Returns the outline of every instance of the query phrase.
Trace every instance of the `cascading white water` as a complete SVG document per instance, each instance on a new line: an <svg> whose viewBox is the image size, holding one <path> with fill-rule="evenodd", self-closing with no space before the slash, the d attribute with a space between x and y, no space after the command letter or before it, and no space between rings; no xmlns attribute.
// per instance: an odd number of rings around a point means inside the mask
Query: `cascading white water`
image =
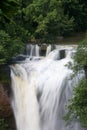
<svg viewBox="0 0 87 130"><path fill-rule="evenodd" d="M40 47L37 45L27 44L26 47L26 55L31 56L39 56L39 51Z"/></svg>
<svg viewBox="0 0 87 130"><path fill-rule="evenodd" d="M36 45L28 44L26 46L26 55L31 56L40 56L40 51L41 47L43 44L39 46L40 45L34 44ZM46 51L46 55L45 53L46 57L51 51L51 47L52 49L51 45L47 45L44 47L47 47Z"/></svg>
<svg viewBox="0 0 87 130"><path fill-rule="evenodd" d="M51 45L49 45L47 46L46 57L51 51Z"/></svg>
<svg viewBox="0 0 87 130"><path fill-rule="evenodd" d="M24 68L19 65L15 65L15 67L12 67L11 75L12 83L13 88L12 86L13 93L12 104L12 105L14 112L15 117L17 126L17 130L40 130L39 119L39 109L37 101L35 92L35 88L36 82L34 78L35 77L33 72L32 71L30 75L29 73L29 77L27 74ZM33 81L32 79L33 77Z"/></svg>
<svg viewBox="0 0 87 130"><path fill-rule="evenodd" d="M42 60L36 60L30 61L27 63L22 64L18 65L19 64L13 65L11 67L11 77L13 94L12 101L12 105L14 112L15 117L17 126L17 130L87 130L83 128L82 128L78 122L74 122L66 127L66 123L63 119L64 114L65 116L66 111L65 107L68 103L68 100L72 97L73 93L73 91L72 93L73 88L83 76L84 75L81 71L75 78L71 79L72 72L73 73L66 65L69 61L73 62L72 58L71 57L73 52L72 48L67 47L66 52L66 56L64 59L58 60L59 58L59 49L52 52L45 58L40 59Z"/></svg>

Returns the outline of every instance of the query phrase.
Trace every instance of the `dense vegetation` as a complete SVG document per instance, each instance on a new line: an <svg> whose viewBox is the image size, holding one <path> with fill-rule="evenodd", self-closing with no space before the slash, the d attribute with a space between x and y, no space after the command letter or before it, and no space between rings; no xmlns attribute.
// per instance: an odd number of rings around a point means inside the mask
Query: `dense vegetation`
<svg viewBox="0 0 87 130"><path fill-rule="evenodd" d="M0 64L5 63L13 56L14 56L22 52L23 52L24 45L29 42L41 43L43 42L50 43L52 42L60 36L68 36L74 32L84 31L84 33L87 29L87 1L85 0L0 0ZM87 84L87 76L84 80L79 83L78 87L75 88L74 93L74 97L71 101L71 105L69 107L69 120L73 114L73 118L77 119L83 124L81 125L87 126L87 112L86 114L87 108L87 103L86 96L87 88L86 90ZM74 59L75 59L75 63L76 63L74 67L75 71L77 71L82 68L86 69L87 65L87 35L86 37L79 47L78 46L77 52Z"/></svg>
<svg viewBox="0 0 87 130"><path fill-rule="evenodd" d="M81 31L86 31L87 27L87 3L86 1L78 0L72 0L67 1L61 0L43 0L45 1L39 0L4 0L6 1L0 0L0 63L4 63L11 57L20 53L23 51L23 48L26 43L31 42L41 43L43 42L50 43L54 41L59 37L57 36L69 36L72 32Z"/></svg>
<svg viewBox="0 0 87 130"><path fill-rule="evenodd" d="M86 97L87 93L87 79L84 79L80 81L78 85L78 87L77 85L74 89L74 96L70 101L70 105L68 107L68 112L65 117L65 119L68 125L69 122L70 123L72 122L70 121L76 120L74 121L79 121L83 127L87 127L87 95Z"/></svg>
<svg viewBox="0 0 87 130"><path fill-rule="evenodd" d="M76 120L80 122L83 127L87 127L87 95L86 97L87 93L87 34L86 37L80 44L77 49L77 51L74 57L74 65L72 65L72 67L76 75L80 70L82 70L83 69L85 73L85 75L83 79L81 80L77 86L75 86L74 91L74 95L72 99L71 98L70 103L68 107L68 112L65 117L65 118L67 121L67 123L71 123L72 120Z"/></svg>

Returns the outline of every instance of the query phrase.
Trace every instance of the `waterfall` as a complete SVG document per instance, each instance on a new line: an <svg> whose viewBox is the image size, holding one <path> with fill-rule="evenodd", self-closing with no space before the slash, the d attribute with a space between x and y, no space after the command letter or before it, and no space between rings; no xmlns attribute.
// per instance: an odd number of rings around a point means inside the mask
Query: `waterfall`
<svg viewBox="0 0 87 130"><path fill-rule="evenodd" d="M51 51L51 47L52 49L51 45L48 45L46 53L46 57Z"/></svg>
<svg viewBox="0 0 87 130"><path fill-rule="evenodd" d="M28 76L24 68L19 65L15 65L15 67L12 67L11 75L12 83L13 96L12 99L12 105L14 112L15 117L17 126L17 130L40 130L39 127L39 109L36 97L35 90L35 84L36 86L35 82L36 78L34 80L34 73L28 74L30 75L30 79ZM32 79L33 77L33 81Z"/></svg>
<svg viewBox="0 0 87 130"><path fill-rule="evenodd" d="M27 44L26 47L26 55L31 56L39 56L39 49L40 49L38 45Z"/></svg>
<svg viewBox="0 0 87 130"><path fill-rule="evenodd" d="M41 45L36 45L38 44L33 45L31 44L27 44L26 47L26 55L28 56L32 56L30 57L35 56L41 56L41 54L40 54L42 51L41 48L43 44ZM47 55L51 52L51 47L52 49L51 45L46 45L47 49L45 47L46 51L44 55L48 56ZM40 51L41 51L41 52L40 52Z"/></svg>
<svg viewBox="0 0 87 130"><path fill-rule="evenodd" d="M73 89L75 86L84 75L83 71L80 71L75 77L71 78L73 71L68 68L67 66L68 62L72 62L73 63L72 55L74 51L73 47L66 47L65 50L65 58L61 59L60 58L60 52L61 48L53 51L47 56L38 60L32 60L28 62L17 64L11 66L11 72L12 90L13 94L12 99L11 101L16 121L17 129L18 130L87 130L84 128L82 128L78 122L72 122L70 125L66 126L66 122L63 119L63 118L67 111L65 108L66 106L69 102L68 100L73 96ZM65 48L63 47L62 47L63 50Z"/></svg>

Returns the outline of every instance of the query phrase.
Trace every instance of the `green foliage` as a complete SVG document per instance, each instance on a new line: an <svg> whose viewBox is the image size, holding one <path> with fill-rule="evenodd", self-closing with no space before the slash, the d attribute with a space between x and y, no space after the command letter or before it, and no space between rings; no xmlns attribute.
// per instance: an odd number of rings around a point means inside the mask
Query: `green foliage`
<svg viewBox="0 0 87 130"><path fill-rule="evenodd" d="M74 93L74 95L72 99L70 100L70 104L68 106L68 111L65 117L65 121L66 119L67 123L69 123L73 120L75 120L79 121L82 125L83 127L87 127L87 34L86 37L80 44L77 49L76 53L74 57L74 65L72 65L72 68L74 71L76 73L82 69L86 70L85 71L85 78L81 80L77 86L75 86L74 91L73 95Z"/></svg>
<svg viewBox="0 0 87 130"><path fill-rule="evenodd" d="M19 7L19 3L15 0L16 1L12 0L4 0L6 1L0 0L0 23L9 22L7 21L13 20L10 18L14 17L12 16L16 14ZM14 9L14 7L15 7L15 8Z"/></svg>
<svg viewBox="0 0 87 130"><path fill-rule="evenodd" d="M0 63L6 62L8 60L13 56L19 54L23 49L23 43L20 38L16 37L11 38L8 34L9 33L4 32L6 31L0 30Z"/></svg>
<svg viewBox="0 0 87 130"><path fill-rule="evenodd" d="M78 86L74 88L74 96L70 101L70 103L68 107L68 112L65 117L65 121L66 119L68 124L69 123L73 120L75 120L79 121L82 125L83 127L87 127L87 79L82 79L84 80L81 80Z"/></svg>
<svg viewBox="0 0 87 130"><path fill-rule="evenodd" d="M86 31L87 29L87 1L85 0L60 0L62 1L62 5L64 9L65 14L68 14L71 19L72 15L74 17L74 21L75 27L74 29L77 31Z"/></svg>
<svg viewBox="0 0 87 130"><path fill-rule="evenodd" d="M16 55L21 53L22 51L23 53L24 42L25 44L28 40L29 35L28 31L24 28L22 22L17 22L20 21L21 21L21 15L22 11L21 6L21 0L15 0L17 1L11 0L4 0L6 1L1 0L0 3L0 64L2 63L6 63L12 56L16 56Z"/></svg>
<svg viewBox="0 0 87 130"><path fill-rule="evenodd" d="M61 1L55 0L44 0L43 2L40 0L35 0L30 4L29 4L25 10L25 14L26 20L28 24L29 29L31 32L31 36L35 37L35 39L41 39L43 43L44 42L51 41L56 38L57 38L57 36L68 34L73 30L73 18L69 19L68 15L64 15L64 12L61 6Z"/></svg>
<svg viewBox="0 0 87 130"><path fill-rule="evenodd" d="M82 69L86 69L87 67L87 33L86 36L84 40L80 42L76 50L74 57L73 56L74 63L69 62L68 65L68 67L74 71L74 75L78 73L78 71Z"/></svg>
<svg viewBox="0 0 87 130"><path fill-rule="evenodd" d="M10 35L11 38L16 38L17 37L21 39L22 41L22 42L26 43L28 40L29 34L28 30L27 30L23 27L18 24L10 22L9 24L7 23L5 24L5 28L6 32Z"/></svg>
<svg viewBox="0 0 87 130"><path fill-rule="evenodd" d="M77 51L75 57L75 61L82 67L87 66L87 35L86 38L82 41L77 49Z"/></svg>
<svg viewBox="0 0 87 130"><path fill-rule="evenodd" d="M73 67L74 68L74 72L75 70L76 72L80 70L80 69L84 69L84 67L87 67L87 33L86 36L84 40L80 43L78 47L75 55L74 58L75 63Z"/></svg>
<svg viewBox="0 0 87 130"><path fill-rule="evenodd" d="M1 63L5 61L5 58L6 60L8 56L7 55L7 46L9 45L10 41L10 36L6 33L4 32L6 31L1 30L0 33L0 57L1 57L0 61Z"/></svg>
<svg viewBox="0 0 87 130"><path fill-rule="evenodd" d="M86 29L87 25L87 9L86 7L87 3L86 1L74 0L70 0L66 1L62 0L18 0L0 0L0 31L1 29L0 35L2 35L2 32L4 36L0 38L0 63L5 62L9 59L11 55L16 55L21 52L21 48L20 50L18 49L23 47L23 43L26 43L30 41L35 42L40 42L38 43L44 42L49 43L53 43L53 41L57 41L58 36L66 36L70 34L74 29L75 27L75 31L80 25L80 29L82 30ZM3 44L5 39L6 47ZM5 37L4 40L1 38ZM3 33L2 31L3 29ZM16 50L17 48L17 52Z"/></svg>
<svg viewBox="0 0 87 130"><path fill-rule="evenodd" d="M5 130L6 129L8 125L6 124L4 119L2 118L0 118L0 130Z"/></svg>

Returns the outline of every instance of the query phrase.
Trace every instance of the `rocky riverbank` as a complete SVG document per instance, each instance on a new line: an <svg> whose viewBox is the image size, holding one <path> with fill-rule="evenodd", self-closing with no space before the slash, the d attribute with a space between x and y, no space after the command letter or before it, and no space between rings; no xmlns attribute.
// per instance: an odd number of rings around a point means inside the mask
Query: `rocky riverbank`
<svg viewBox="0 0 87 130"><path fill-rule="evenodd" d="M10 102L10 97L8 96L8 92L5 90L3 85L1 83L0 86L0 119L1 125L0 123L1 127L5 127L6 129L7 130L11 130L9 129L14 130L15 128L15 122L14 118L13 113Z"/></svg>
<svg viewBox="0 0 87 130"><path fill-rule="evenodd" d="M0 68L0 130L2 129L3 130L15 130L16 126L15 128L15 121L13 113L10 102L11 98L10 93L11 90L10 85L10 80L9 73L10 75L9 67L4 65L1 65Z"/></svg>

